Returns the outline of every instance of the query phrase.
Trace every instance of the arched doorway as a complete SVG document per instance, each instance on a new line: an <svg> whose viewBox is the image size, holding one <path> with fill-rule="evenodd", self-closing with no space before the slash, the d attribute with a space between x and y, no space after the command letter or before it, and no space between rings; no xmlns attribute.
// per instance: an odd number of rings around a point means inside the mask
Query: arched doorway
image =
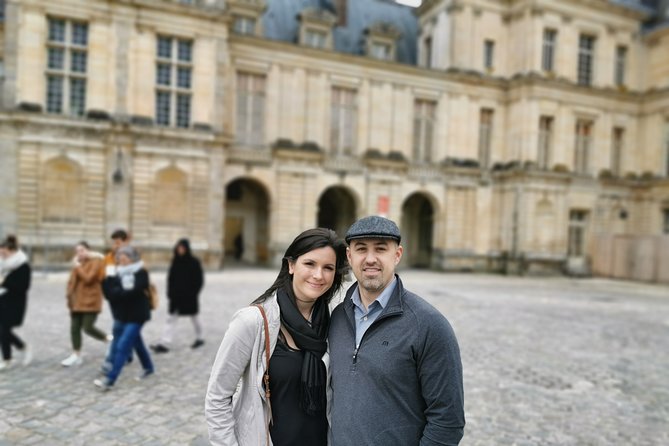
<svg viewBox="0 0 669 446"><path fill-rule="evenodd" d="M343 238L350 225L355 221L356 215L356 209L355 202L351 194L343 187L334 186L327 189L321 196L318 202L318 210L317 223L318 227L324 227L332 229L341 237Z"/></svg>
<svg viewBox="0 0 669 446"><path fill-rule="evenodd" d="M429 200L423 195L419 193L415 193L408 197L402 206L402 232L405 264L412 267L427 268L431 266L432 262L433 231L434 221L434 212L433 207Z"/></svg>
<svg viewBox="0 0 669 446"><path fill-rule="evenodd" d="M266 264L269 259L268 243L269 239L269 200L268 195L262 185L254 180L246 179L237 179L229 184L226 188L224 237L224 246L226 263L239 262L254 264Z"/></svg>

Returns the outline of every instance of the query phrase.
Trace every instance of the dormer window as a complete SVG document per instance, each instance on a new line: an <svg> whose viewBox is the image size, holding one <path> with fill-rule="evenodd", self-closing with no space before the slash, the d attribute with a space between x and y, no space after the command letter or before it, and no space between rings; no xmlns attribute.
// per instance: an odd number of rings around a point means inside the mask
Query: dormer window
<svg viewBox="0 0 669 446"><path fill-rule="evenodd" d="M391 60L392 47L391 44L382 42L371 42L370 52L370 56L377 59L384 60Z"/></svg>
<svg viewBox="0 0 669 446"><path fill-rule="evenodd" d="M228 0L227 3L229 13L231 33L238 35L251 35L258 36L262 35L262 23L260 18L266 7L266 0Z"/></svg>
<svg viewBox="0 0 669 446"><path fill-rule="evenodd" d="M327 41L327 36L326 32L318 30L310 29L305 30L305 45L315 48L325 48Z"/></svg>
<svg viewBox="0 0 669 446"><path fill-rule="evenodd" d="M333 47L332 40L332 29L336 22L336 16L328 11L321 9L310 7L303 10L298 16L300 24L299 44L313 48L330 49Z"/></svg>
<svg viewBox="0 0 669 446"><path fill-rule="evenodd" d="M373 25L369 28L365 30L366 38L366 54L376 59L394 61L396 58L396 41L401 35L400 31L395 26L381 22Z"/></svg>
<svg viewBox="0 0 669 446"><path fill-rule="evenodd" d="M233 19L233 29L234 33L242 35L255 35L256 21L255 17L243 16L235 16Z"/></svg>

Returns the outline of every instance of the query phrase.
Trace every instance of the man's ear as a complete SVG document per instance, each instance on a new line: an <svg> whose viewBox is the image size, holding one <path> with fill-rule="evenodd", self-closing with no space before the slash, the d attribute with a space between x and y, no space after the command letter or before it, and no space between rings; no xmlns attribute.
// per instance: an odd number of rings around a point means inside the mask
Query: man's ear
<svg viewBox="0 0 669 446"><path fill-rule="evenodd" d="M398 265L401 259L403 253L403 249L402 245L398 245L396 249L395 258L395 265Z"/></svg>

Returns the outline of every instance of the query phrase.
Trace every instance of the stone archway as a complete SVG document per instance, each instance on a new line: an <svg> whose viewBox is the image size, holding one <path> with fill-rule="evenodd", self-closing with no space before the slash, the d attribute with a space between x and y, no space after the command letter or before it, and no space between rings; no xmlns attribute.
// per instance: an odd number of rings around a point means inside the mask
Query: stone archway
<svg viewBox="0 0 669 446"><path fill-rule="evenodd" d="M225 263L241 262L251 264L266 264L269 260L269 197L263 186L257 181L250 179L237 179L228 184L226 188L224 239Z"/></svg>
<svg viewBox="0 0 669 446"><path fill-rule="evenodd" d="M356 208L355 201L350 192L343 187L333 186L324 191L318 202L318 208L317 223L318 227L324 227L332 229L337 233L339 237L343 238L350 225L355 221L356 215Z"/></svg>
<svg viewBox="0 0 669 446"><path fill-rule="evenodd" d="M406 199L402 207L402 244L404 247L404 258L403 262L410 267L425 268L431 267L432 263L434 220L435 213L432 205L429 200L425 195L418 193L414 193Z"/></svg>

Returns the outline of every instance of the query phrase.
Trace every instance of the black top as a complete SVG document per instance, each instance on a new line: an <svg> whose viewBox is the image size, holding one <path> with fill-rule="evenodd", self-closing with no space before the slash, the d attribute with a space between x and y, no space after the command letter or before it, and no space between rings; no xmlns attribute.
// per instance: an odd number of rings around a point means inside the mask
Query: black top
<svg viewBox="0 0 669 446"><path fill-rule="evenodd" d="M102 283L102 287L105 298L109 301L113 317L116 320L127 323L143 323L151 319L151 314L150 304L147 292L150 282L148 272L143 268L133 274L135 275L133 288L127 290L123 288L121 280L119 276L110 276L105 278Z"/></svg>
<svg viewBox="0 0 669 446"><path fill-rule="evenodd" d="M327 445L327 432L328 426L325 412L314 416L307 415L300 407L300 378L303 360L303 352L299 350L293 350L279 339L270 360L269 369L272 413L273 423L270 427L272 442L275 446L292 446L296 445L323 446Z"/></svg>
<svg viewBox="0 0 669 446"><path fill-rule="evenodd" d="M1 287L6 290L5 294L0 296L0 325L11 327L22 325L26 310L27 304L27 293L31 283L31 270L30 265L26 262L6 275L2 283Z"/></svg>

